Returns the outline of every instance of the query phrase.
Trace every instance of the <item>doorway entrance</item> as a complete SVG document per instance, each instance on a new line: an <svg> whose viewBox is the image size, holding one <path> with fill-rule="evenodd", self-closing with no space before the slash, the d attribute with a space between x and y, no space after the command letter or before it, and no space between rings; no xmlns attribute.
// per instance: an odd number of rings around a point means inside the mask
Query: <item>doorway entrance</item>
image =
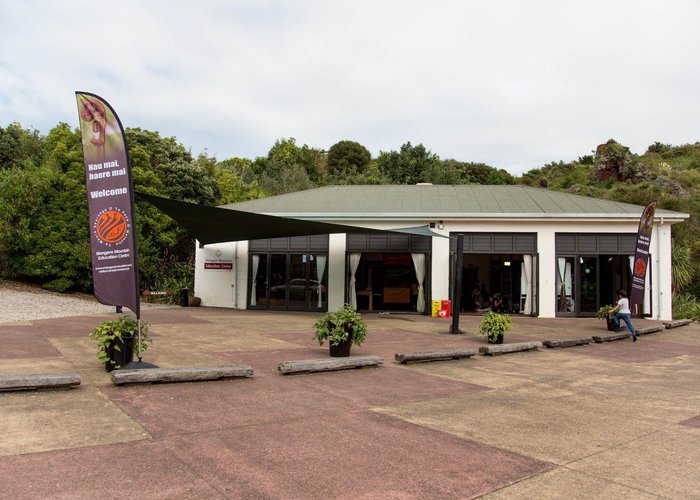
<svg viewBox="0 0 700 500"><path fill-rule="evenodd" d="M327 258L327 254L302 253L267 253L252 253L250 262L251 278L250 309L270 309L316 311L323 311L327 309Z"/></svg>
<svg viewBox="0 0 700 500"><path fill-rule="evenodd" d="M593 316L603 304L613 304L616 299L616 292L620 289L629 290L630 279L629 256L619 255L576 255L566 256L558 255L556 261L557 271L556 275L557 281L556 294L557 306L556 310L558 316Z"/></svg>
<svg viewBox="0 0 700 500"><path fill-rule="evenodd" d="M425 264L426 258L424 254L365 252L361 254L354 254L360 257L356 269L351 274L355 281L355 292L357 309L367 311L413 311L424 312L425 305L424 297L419 308L418 299L421 289L425 295ZM415 270L418 264L420 270Z"/></svg>

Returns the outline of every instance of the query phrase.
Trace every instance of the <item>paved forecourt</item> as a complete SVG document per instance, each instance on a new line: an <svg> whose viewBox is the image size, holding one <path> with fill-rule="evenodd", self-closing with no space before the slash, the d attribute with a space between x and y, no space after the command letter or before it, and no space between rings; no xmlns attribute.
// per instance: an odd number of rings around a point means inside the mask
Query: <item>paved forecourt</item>
<svg viewBox="0 0 700 500"><path fill-rule="evenodd" d="M337 371L279 375L279 363L295 360L328 359L328 348L313 342L311 326L319 314L172 307L144 310L154 341L144 360L165 368L250 365L253 377L197 382L116 386L96 360L96 347L86 336L92 327L115 314L105 313L0 325L0 373L79 373L81 385L68 389L0 393L0 497L22 498L115 496L124 490L146 497L224 498L229 497L410 497L577 498L615 498L694 497L700 489L700 476L688 472L700 461L700 326L693 324L643 336L634 344L630 339L560 348L540 348L496 356L476 355L403 365L394 360L396 353L423 353L443 350L478 351L486 342L476 334L480 317L462 316L462 335L448 335L450 320L408 315L365 315L370 330L365 345L352 347L352 356L373 356L385 360L376 366ZM604 322L593 319L540 319L515 316L506 344L583 339L606 333ZM639 327L656 326L661 322L637 320Z"/></svg>

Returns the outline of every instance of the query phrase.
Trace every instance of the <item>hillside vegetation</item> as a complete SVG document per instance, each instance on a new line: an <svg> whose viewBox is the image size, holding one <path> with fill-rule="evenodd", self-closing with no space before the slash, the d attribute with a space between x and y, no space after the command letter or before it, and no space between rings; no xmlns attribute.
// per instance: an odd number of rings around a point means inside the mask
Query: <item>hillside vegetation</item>
<svg viewBox="0 0 700 500"><path fill-rule="evenodd" d="M674 292L685 292L697 296L700 292L700 286L696 278L699 274L700 256L700 191L700 144L674 146L654 142L643 155L632 154L627 147L611 140L596 147L595 155L583 156L572 162L554 162L524 174L518 181L524 184L588 196L646 206L650 201L657 200L657 207L690 214L690 219L673 227L673 274Z"/></svg>
<svg viewBox="0 0 700 500"><path fill-rule="evenodd" d="M374 159L363 145L347 139L330 146L327 151L296 143L294 138L279 139L265 156L252 159L238 158L219 159L203 154L196 157L175 138L164 138L157 132L135 128L126 130L135 190L212 206L334 184L414 184L421 181L437 184L523 184L642 205L656 198L659 207L692 214L690 221L674 226L674 288L691 308L700 290L696 276L700 276L699 201L697 189L700 184L700 144L674 146L655 142L640 156L612 140L597 147L595 155L583 156L572 162L554 162L516 177L506 171L481 163L441 158L422 145L404 144L397 150L382 152ZM91 290L88 220L80 132L61 122L45 135L15 123L0 129L0 276L40 284L51 291ZM170 219L146 202L136 201L141 282L142 289L175 289L192 284L193 241Z"/></svg>

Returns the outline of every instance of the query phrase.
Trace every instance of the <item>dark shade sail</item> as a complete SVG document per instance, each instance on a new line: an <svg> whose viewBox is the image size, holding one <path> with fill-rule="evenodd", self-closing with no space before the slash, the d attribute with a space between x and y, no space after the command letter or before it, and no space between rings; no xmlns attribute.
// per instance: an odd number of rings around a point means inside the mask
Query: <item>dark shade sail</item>
<svg viewBox="0 0 700 500"><path fill-rule="evenodd" d="M224 208L207 206L179 201L143 193L135 192L139 198L152 204L172 218L203 245L213 243L323 234L344 233L383 233L387 232L444 237L432 231L426 226L385 230L267 215Z"/></svg>

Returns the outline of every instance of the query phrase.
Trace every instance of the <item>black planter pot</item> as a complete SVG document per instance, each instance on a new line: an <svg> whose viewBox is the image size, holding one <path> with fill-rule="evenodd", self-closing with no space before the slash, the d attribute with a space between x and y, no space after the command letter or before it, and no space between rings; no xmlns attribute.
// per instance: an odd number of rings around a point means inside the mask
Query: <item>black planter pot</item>
<svg viewBox="0 0 700 500"><path fill-rule="evenodd" d="M115 349L112 347L107 348L107 354L111 360L105 363L105 367L106 371L110 372L118 366L122 367L133 361L134 337L132 336L123 335L121 341L117 341L114 345L118 345L120 350Z"/></svg>
<svg viewBox="0 0 700 500"><path fill-rule="evenodd" d="M616 324L615 320L612 318L606 318L607 330L615 332L619 332L620 330L619 324Z"/></svg>
<svg viewBox="0 0 700 500"><path fill-rule="evenodd" d="M352 343L351 339L343 342L341 342L337 345L329 344L329 352L331 357L349 357Z"/></svg>
<svg viewBox="0 0 700 500"><path fill-rule="evenodd" d="M493 337L489 336L488 339L488 343L495 344L503 344L503 334L498 334L495 339Z"/></svg>

